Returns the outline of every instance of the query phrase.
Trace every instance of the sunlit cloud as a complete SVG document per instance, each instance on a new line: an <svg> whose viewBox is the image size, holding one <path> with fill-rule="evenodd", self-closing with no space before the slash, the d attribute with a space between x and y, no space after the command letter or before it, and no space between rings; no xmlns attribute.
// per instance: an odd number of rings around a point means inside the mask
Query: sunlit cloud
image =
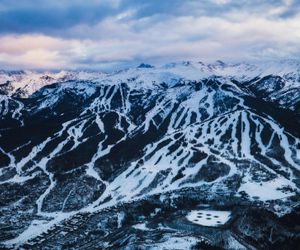
<svg viewBox="0 0 300 250"><path fill-rule="evenodd" d="M300 58L300 17L299 10L300 4L293 0L247 1L220 0L190 1L160 1L156 0L150 1L131 0L95 1L50 1L46 3L39 0L35 1L31 0L10 1L4 0L0 2L0 68L36 68L41 69L74 68L97 68L106 65L116 65L142 61L151 62L165 62L173 60L215 60L219 59L232 61L236 60L280 58Z"/></svg>

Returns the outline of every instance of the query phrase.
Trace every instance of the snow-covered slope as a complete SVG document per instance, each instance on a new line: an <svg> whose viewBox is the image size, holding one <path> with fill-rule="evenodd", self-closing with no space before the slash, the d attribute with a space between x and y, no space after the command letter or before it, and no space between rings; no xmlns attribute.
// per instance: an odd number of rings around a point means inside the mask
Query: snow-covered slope
<svg viewBox="0 0 300 250"><path fill-rule="evenodd" d="M205 64L198 62L182 62L153 67L146 65L113 73L63 72L59 73L1 72L0 99L0 159L1 220L4 230L3 243L7 246L19 246L31 240L32 244L38 244L39 235L54 232L66 222L84 213L92 216L123 204L137 204L146 200L160 206L165 206L165 199L171 200L169 207L180 209L177 199L190 200L190 204L217 201L224 205L232 204L259 207L281 216L291 212L296 205L300 187L299 74L298 64L293 62L260 65L242 64L227 64L219 61L213 64ZM120 229L123 216L118 214L116 222ZM239 238L235 244L249 244ZM15 220L22 222L17 225L10 224ZM68 241L69 233L61 237ZM151 213L156 216L158 209Z"/></svg>
<svg viewBox="0 0 300 250"><path fill-rule="evenodd" d="M98 79L102 77L103 73L88 72L80 71L79 72L73 71L61 71L57 73L47 72L20 71L19 71L0 71L0 90L3 94L24 98L28 97L43 87L49 85L59 82L63 82L80 79L81 80L94 80Z"/></svg>
<svg viewBox="0 0 300 250"><path fill-rule="evenodd" d="M214 76L222 79L227 82L236 81L241 84L242 91L248 91L255 94L260 93L269 100L276 101L283 105L288 104L294 109L293 103L295 100L299 101L300 75L300 64L296 61L287 60L276 62L261 62L253 64L247 63L231 63L227 64L221 61L209 64L205 64L202 62L193 62L187 61L154 66L146 64L142 64L138 67L111 73L95 72L73 71L63 71L55 73L49 72L17 71L0 71L0 93L11 96L25 98L30 96L43 87L48 85L70 81L87 81L113 83L125 81L130 81L138 87L142 84L144 88L151 88L157 84L166 83L169 87L181 81L197 81ZM292 98L292 104L288 103Z"/></svg>

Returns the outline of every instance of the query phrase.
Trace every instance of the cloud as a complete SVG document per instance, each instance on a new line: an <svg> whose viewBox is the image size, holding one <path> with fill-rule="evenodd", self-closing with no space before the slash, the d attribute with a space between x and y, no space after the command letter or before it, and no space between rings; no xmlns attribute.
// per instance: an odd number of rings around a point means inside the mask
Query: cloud
<svg viewBox="0 0 300 250"><path fill-rule="evenodd" d="M78 25L94 25L108 18L116 17L131 10L135 10L134 15L131 15L131 19L137 20L157 16L156 20L163 20L168 17L173 16L219 16L235 10L242 11L262 13L271 8L278 7L288 7L281 13L281 16L288 16L292 13L295 13L295 9L299 9L299 4L295 3L291 0L256 0L250 1L242 0L238 1L226 0L205 0L201 1L187 0L184 1L180 0L153 0L149 1L143 0L91 0L87 1L81 0L75 0L71 1L65 0L53 0L49 1L39 0L2 0L0 3L0 32L5 33L15 33L19 34L30 33L42 33L48 35L54 35L63 36L65 29L71 28Z"/></svg>
<svg viewBox="0 0 300 250"><path fill-rule="evenodd" d="M59 1L43 1L39 0L35 1L16 1L12 0L6 5L1 4L8 7L0 7L0 31L3 33L16 33L20 34L36 32L37 33L60 33L65 29L81 23L94 24L100 21L110 15L114 15L118 13L114 4L104 4L109 1L72 1L72 5L65 1L57 2Z"/></svg>
<svg viewBox="0 0 300 250"><path fill-rule="evenodd" d="M94 0L88 1L76 0L72 1L62 0L45 1L39 0L1 0L0 5L0 67L25 68L81 68L113 66L135 62L146 61L194 60L239 60L268 58L299 58L300 52L300 46L298 42L300 37L300 18L298 1L288 0L255 0L251 1L215 0L192 1L168 0L164 1L158 0L145 1L139 0Z"/></svg>

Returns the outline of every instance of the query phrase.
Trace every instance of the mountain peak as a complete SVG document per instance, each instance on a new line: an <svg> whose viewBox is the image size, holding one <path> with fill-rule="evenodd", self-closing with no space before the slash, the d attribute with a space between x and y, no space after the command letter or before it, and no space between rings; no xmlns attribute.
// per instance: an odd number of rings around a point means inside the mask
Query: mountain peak
<svg viewBox="0 0 300 250"><path fill-rule="evenodd" d="M155 67L149 64L142 63L136 68L153 68Z"/></svg>

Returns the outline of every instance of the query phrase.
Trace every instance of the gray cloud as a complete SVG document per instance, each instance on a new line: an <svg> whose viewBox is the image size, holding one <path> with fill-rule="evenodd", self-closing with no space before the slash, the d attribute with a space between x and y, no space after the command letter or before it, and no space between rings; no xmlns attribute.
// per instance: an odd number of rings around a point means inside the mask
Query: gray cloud
<svg viewBox="0 0 300 250"><path fill-rule="evenodd" d="M0 32L5 33L42 33L48 34L51 33L60 33L65 29L81 23L92 25L99 22L108 16L115 15L119 12L113 5L97 3L92 4L87 1L81 1L72 5L54 4L57 1L41 1L37 0L34 5L32 0L27 2L29 3L25 5L25 1L15 1L15 8L11 3L6 6L0 8Z"/></svg>
<svg viewBox="0 0 300 250"><path fill-rule="evenodd" d="M300 17L299 13L300 5L299 1L294 0L184 0L91 0L87 1L79 0L53 0L49 1L39 0L1 0L0 5L0 66L49 68L58 67L71 68L127 64L139 61L160 61L188 59L224 59L237 60L251 58L272 57L299 58L300 50L298 43L300 36Z"/></svg>
<svg viewBox="0 0 300 250"><path fill-rule="evenodd" d="M134 8L135 12L130 19L139 19L155 16L154 21L162 21L171 16L219 16L235 10L253 12L265 12L267 9L286 5L283 0L255 0L251 1L241 0L236 1L232 0L205 0L201 1L189 0L182 1L182 0L119 0L93 0L89 1L81 0L68 1L64 0L53 0L49 1L39 0L2 0L0 4L0 32L5 33L15 33L19 34L36 32L34 33L54 34L62 36L66 28L71 28L77 25L94 25L109 17L114 17ZM297 3L293 3L285 12L281 13L281 17L288 17L295 14L298 9Z"/></svg>

